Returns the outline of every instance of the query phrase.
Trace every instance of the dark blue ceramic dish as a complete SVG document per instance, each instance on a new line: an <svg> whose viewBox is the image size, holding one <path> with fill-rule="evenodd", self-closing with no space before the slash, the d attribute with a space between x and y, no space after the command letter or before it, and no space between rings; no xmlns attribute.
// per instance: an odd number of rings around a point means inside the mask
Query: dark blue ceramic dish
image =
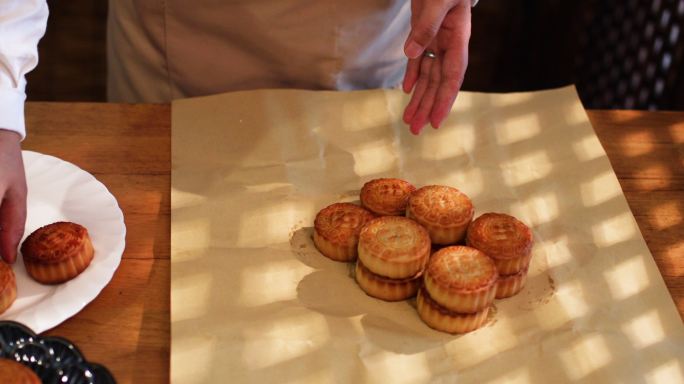
<svg viewBox="0 0 684 384"><path fill-rule="evenodd" d="M27 327L14 321L0 321L0 357L12 359L29 367L39 376L44 383L53 384L112 384L116 382L110 372L102 365L87 362L76 346L68 340L57 337L42 337L37 335Z"/></svg>

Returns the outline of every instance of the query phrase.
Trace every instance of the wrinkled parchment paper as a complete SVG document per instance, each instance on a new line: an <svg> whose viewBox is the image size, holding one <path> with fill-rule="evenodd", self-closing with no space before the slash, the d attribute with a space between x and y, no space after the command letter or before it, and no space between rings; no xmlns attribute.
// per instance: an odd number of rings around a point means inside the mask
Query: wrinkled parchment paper
<svg viewBox="0 0 684 384"><path fill-rule="evenodd" d="M591 382L678 383L684 381L684 331L679 315L629 209L615 175L572 87L549 91L512 94L461 93L448 120L440 130L427 129L421 136L411 136L400 117L407 99L400 91L322 92L283 90L250 91L176 101L172 109L172 381L177 383L410 382ZM442 184L458 187L472 198L478 215L491 210L513 214L534 228L536 244L526 287L516 297L498 301L486 327L466 335L454 336L429 329L418 317L414 301L388 303L366 296L355 284L348 265L331 261L316 252L311 239L313 220L318 210L336 201L356 201L362 183L376 177L402 177L417 185Z"/></svg>

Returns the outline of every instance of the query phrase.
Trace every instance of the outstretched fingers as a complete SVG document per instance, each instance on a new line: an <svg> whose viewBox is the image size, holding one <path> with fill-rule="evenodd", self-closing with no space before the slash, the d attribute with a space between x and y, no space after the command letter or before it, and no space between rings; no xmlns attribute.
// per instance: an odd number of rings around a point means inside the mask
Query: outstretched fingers
<svg viewBox="0 0 684 384"><path fill-rule="evenodd" d="M441 75L439 87L436 93L436 97L430 112L430 123L433 128L438 128L449 113L455 101L464 79L467 62L467 45L465 52L449 51L445 51L444 63L441 67Z"/></svg>
<svg viewBox="0 0 684 384"><path fill-rule="evenodd" d="M440 84L441 80L441 61L438 59L425 59L435 61L433 62L427 86L423 96L412 120L410 123L410 129L412 133L419 134L422 130L429 120L431 111L433 107Z"/></svg>
<svg viewBox="0 0 684 384"><path fill-rule="evenodd" d="M430 82L430 77L433 65L435 60L428 58L421 58L420 68L411 99L405 109L403 117L404 122L412 126L411 132L417 134L420 132L413 129L413 123L417 111L421 104L423 98Z"/></svg>
<svg viewBox="0 0 684 384"><path fill-rule="evenodd" d="M420 57L416 59L408 59L407 66L402 85L403 91L408 94L412 91L420 75L421 61Z"/></svg>

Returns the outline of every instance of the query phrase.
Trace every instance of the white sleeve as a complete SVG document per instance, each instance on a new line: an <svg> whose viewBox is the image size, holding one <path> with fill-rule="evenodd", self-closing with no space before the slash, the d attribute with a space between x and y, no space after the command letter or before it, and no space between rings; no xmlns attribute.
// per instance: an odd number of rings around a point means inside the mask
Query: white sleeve
<svg viewBox="0 0 684 384"><path fill-rule="evenodd" d="M18 133L25 138L24 108L26 80L24 75L37 66L38 59L37 44L45 32L48 14L47 0L0 0L0 129L7 129Z"/></svg>

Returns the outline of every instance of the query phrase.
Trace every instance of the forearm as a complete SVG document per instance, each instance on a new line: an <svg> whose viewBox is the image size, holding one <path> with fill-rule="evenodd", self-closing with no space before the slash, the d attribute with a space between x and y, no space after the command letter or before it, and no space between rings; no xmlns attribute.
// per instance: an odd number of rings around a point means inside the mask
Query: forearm
<svg viewBox="0 0 684 384"><path fill-rule="evenodd" d="M48 8L45 0L0 0L0 128L16 132L22 139L25 135L24 112L25 91L26 85L25 75L37 65L38 61L37 45L40 38L44 35L48 16Z"/></svg>

